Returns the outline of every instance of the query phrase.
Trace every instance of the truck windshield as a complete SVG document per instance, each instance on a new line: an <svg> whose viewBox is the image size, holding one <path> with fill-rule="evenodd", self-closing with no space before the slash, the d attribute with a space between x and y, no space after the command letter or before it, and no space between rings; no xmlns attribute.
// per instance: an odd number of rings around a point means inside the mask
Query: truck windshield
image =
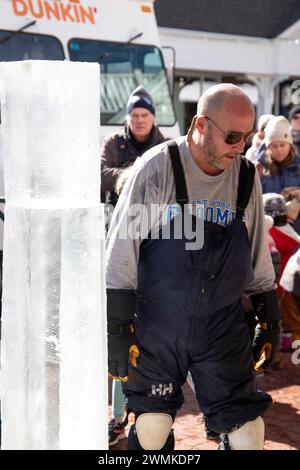
<svg viewBox="0 0 300 470"><path fill-rule="evenodd" d="M57 38L50 36L27 33L19 32L21 33L16 33L9 31L0 30L0 61L15 61L31 59L50 60L64 60L64 55L62 46Z"/></svg>
<svg viewBox="0 0 300 470"><path fill-rule="evenodd" d="M99 62L101 66L101 125L123 125L125 118L127 101L130 94L138 85L143 85L151 95L156 105L156 123L160 126L172 126L175 122L175 117L166 75L160 50L156 47L124 43L107 42L81 39L72 39L68 45L71 60L76 61Z"/></svg>

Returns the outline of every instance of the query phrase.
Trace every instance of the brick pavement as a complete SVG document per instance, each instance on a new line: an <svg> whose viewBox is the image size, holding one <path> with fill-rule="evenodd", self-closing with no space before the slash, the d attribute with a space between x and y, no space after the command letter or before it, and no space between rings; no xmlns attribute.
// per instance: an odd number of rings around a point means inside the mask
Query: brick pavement
<svg viewBox="0 0 300 470"><path fill-rule="evenodd" d="M300 450L300 363L297 367L291 363L291 353L283 353L284 363L284 369L279 371L269 371L258 376L258 388L267 391L272 395L274 403L265 415L266 431L266 435L265 450ZM179 412L174 425L176 442L175 447L176 450L210 450L217 449L217 444L213 441L206 440L203 435L203 416L198 410L198 406L193 393L188 385L184 386L185 403ZM122 440L110 450L126 450L126 440ZM125 431L129 431L129 424ZM300 353L298 356L300 360Z"/></svg>

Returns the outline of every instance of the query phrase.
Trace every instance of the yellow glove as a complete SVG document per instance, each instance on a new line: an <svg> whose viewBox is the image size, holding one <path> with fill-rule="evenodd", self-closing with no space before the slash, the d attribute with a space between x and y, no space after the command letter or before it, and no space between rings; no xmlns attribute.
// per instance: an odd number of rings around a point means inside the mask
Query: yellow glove
<svg viewBox="0 0 300 470"><path fill-rule="evenodd" d="M262 367L265 362L271 357L272 348L272 344L270 343L265 343L260 352L260 356L259 360L255 363L254 364L254 368L259 374L259 372L263 372L265 369Z"/></svg>
<svg viewBox="0 0 300 470"><path fill-rule="evenodd" d="M135 344L131 346L129 350L129 361L136 369L137 365L136 359L140 356L140 352L137 346Z"/></svg>

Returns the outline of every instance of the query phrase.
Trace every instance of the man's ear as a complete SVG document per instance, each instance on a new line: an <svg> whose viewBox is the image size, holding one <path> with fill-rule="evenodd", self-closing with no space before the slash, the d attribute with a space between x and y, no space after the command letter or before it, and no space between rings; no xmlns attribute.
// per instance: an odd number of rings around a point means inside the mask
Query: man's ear
<svg viewBox="0 0 300 470"><path fill-rule="evenodd" d="M194 128L198 130L199 134L202 135L205 133L206 133L207 124L206 120L204 116L195 116Z"/></svg>

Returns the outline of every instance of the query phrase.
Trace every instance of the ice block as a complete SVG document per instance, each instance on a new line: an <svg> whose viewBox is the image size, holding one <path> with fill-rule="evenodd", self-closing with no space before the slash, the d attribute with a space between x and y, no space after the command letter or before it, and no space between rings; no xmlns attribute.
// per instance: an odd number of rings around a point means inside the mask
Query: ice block
<svg viewBox="0 0 300 470"><path fill-rule="evenodd" d="M61 61L26 61L1 64L2 83L0 99L1 109L6 206L5 210L3 295L1 361L2 449L107 449L107 371L105 290L104 271L104 217L100 202L99 140L100 122L100 73L98 64Z"/></svg>

